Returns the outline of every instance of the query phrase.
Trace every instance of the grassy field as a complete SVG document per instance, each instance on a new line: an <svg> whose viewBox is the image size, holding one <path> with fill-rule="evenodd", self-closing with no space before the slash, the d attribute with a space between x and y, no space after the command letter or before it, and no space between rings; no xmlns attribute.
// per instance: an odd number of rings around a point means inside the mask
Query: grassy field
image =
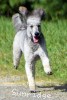
<svg viewBox="0 0 67 100"><path fill-rule="evenodd" d="M39 80L49 81L52 82L67 83L67 20L59 20L55 22L49 21L51 22L48 22L46 21L42 23L42 30L46 40L48 53L50 60L51 66L52 68L53 74L52 76L48 76L44 73L41 61L38 61L36 65L36 79ZM26 77L24 65L24 59L22 56L18 70L15 70L13 66L12 57L12 46L13 40L15 33L11 20L12 19L2 18L4 17L0 18L0 77L11 76L15 76L15 75L19 76L23 76Z"/></svg>

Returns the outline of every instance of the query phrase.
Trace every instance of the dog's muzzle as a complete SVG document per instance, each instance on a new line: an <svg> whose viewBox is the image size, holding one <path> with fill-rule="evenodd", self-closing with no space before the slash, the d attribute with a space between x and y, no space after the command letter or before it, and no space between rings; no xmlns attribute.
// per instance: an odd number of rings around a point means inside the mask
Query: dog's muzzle
<svg viewBox="0 0 67 100"><path fill-rule="evenodd" d="M33 41L34 43L38 43L39 41L40 33L39 32L35 32L35 36L33 37Z"/></svg>

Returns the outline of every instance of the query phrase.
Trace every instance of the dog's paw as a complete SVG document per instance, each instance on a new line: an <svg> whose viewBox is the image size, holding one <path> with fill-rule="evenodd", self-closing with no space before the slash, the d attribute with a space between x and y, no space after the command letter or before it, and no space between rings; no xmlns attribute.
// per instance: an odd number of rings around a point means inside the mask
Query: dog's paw
<svg viewBox="0 0 67 100"><path fill-rule="evenodd" d="M31 89L30 93L36 93L36 91L32 90Z"/></svg>
<svg viewBox="0 0 67 100"><path fill-rule="evenodd" d="M19 68L17 67L19 66L14 66L15 69Z"/></svg>
<svg viewBox="0 0 67 100"><path fill-rule="evenodd" d="M52 75L52 71L50 67L50 66L47 67L43 70L45 71L47 75Z"/></svg>
<svg viewBox="0 0 67 100"><path fill-rule="evenodd" d="M47 75L52 75L53 73L52 72L48 72Z"/></svg>

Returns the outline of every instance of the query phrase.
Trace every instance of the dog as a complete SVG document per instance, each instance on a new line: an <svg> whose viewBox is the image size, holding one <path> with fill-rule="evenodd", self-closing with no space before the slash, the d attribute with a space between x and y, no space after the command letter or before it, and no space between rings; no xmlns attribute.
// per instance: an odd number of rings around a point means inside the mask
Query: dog
<svg viewBox="0 0 67 100"><path fill-rule="evenodd" d="M31 13L33 14L29 14L27 9L25 7L21 7L19 8L20 14L17 14L13 15L12 19L13 21L14 26L16 30L16 32L13 43L13 63L15 68L17 69L19 65L20 60L22 53L24 54L25 64L25 68L28 80L29 86L31 92L35 92L36 91L35 80L35 65L36 61L40 58L42 62L44 68L44 72L45 70L46 74L51 75L52 73L50 65L47 51L46 47L46 43L43 35L41 29L41 21L43 17L44 15L45 17L44 10L40 9L35 10ZM21 17L22 15L22 19Z"/></svg>

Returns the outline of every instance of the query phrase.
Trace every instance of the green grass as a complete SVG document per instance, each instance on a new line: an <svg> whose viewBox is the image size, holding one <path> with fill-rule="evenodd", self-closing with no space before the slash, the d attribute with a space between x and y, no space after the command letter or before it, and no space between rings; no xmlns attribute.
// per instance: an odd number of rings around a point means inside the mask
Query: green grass
<svg viewBox="0 0 67 100"><path fill-rule="evenodd" d="M67 20L59 20L55 22L49 21L51 22L48 22L46 21L42 23L42 30L46 40L48 53L50 59L50 63L52 68L53 74L52 76L48 76L44 73L43 68L41 61L38 61L36 65L36 78L37 80L41 80L53 82L57 82L62 83L60 82L66 83L67 81ZM25 61L24 63L24 59L22 56L18 70L16 70L13 68L12 55L12 46L13 40L15 33L11 20L12 19L8 19L3 17L1 18L0 19L0 76L14 76L16 75L21 76L25 75L25 77L26 77L24 65Z"/></svg>

